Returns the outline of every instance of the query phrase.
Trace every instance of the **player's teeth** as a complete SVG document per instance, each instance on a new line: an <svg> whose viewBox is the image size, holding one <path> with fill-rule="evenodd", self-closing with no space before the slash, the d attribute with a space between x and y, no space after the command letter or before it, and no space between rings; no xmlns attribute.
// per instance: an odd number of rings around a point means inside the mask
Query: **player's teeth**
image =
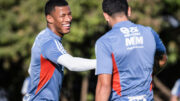
<svg viewBox="0 0 180 101"><path fill-rule="evenodd" d="M66 25L62 25L66 27L67 27L71 26L68 24Z"/></svg>

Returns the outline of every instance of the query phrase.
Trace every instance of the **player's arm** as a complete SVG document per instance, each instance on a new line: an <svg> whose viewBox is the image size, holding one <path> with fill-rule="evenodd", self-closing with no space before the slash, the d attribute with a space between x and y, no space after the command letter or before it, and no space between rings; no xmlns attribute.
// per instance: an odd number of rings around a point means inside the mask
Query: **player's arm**
<svg viewBox="0 0 180 101"><path fill-rule="evenodd" d="M156 52L155 57L155 61L154 65L155 67L160 69L166 65L167 61L167 54L165 53L160 53Z"/></svg>
<svg viewBox="0 0 180 101"><path fill-rule="evenodd" d="M167 61L167 55L166 54L162 54L160 59L159 60L159 65L160 67L164 67L166 65Z"/></svg>
<svg viewBox="0 0 180 101"><path fill-rule="evenodd" d="M58 63L64 66L71 71L84 71L88 70L95 69L96 65L96 60L94 59L87 59L78 57L74 57L68 54L64 54L60 56L59 57L57 61Z"/></svg>
<svg viewBox="0 0 180 101"><path fill-rule="evenodd" d="M96 65L96 60L94 59L87 59L78 57L74 57L67 53L63 46L62 45L58 40L51 40L47 42L42 46L42 53L43 57L47 59L56 64L59 64L64 66L68 69L72 71L84 71L88 70L95 69Z"/></svg>
<svg viewBox="0 0 180 101"><path fill-rule="evenodd" d="M172 95L170 99L170 101L178 101L178 97L174 95Z"/></svg>
<svg viewBox="0 0 180 101"><path fill-rule="evenodd" d="M102 74L98 75L98 77L96 89L96 93L95 100L98 101L108 101L109 99L109 98L111 91L111 81L112 75L110 74Z"/></svg>
<svg viewBox="0 0 180 101"><path fill-rule="evenodd" d="M155 31L151 29L152 32L156 43L156 50L155 59L158 60L157 64L158 62L157 66L158 65L157 67L164 67L165 66L167 62L167 58L166 49L164 45L159 37L159 36Z"/></svg>
<svg viewBox="0 0 180 101"><path fill-rule="evenodd" d="M101 40L101 39L96 42L96 48L95 46L96 52L97 65L96 70L96 75L98 75L98 77L96 89L96 93L95 97L96 101L108 101L111 93L112 75L113 70L112 66L113 68L112 61L112 52L111 48L112 49L110 44L112 44L107 40Z"/></svg>

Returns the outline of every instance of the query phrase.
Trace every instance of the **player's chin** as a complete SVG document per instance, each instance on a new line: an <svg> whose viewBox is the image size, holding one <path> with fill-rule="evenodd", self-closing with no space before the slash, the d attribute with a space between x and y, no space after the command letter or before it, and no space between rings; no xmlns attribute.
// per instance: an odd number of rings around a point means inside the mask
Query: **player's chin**
<svg viewBox="0 0 180 101"><path fill-rule="evenodd" d="M71 31L69 30L65 30L64 29L63 34L67 34Z"/></svg>
<svg viewBox="0 0 180 101"><path fill-rule="evenodd" d="M62 33L65 34L69 33L70 32L70 28L63 28Z"/></svg>

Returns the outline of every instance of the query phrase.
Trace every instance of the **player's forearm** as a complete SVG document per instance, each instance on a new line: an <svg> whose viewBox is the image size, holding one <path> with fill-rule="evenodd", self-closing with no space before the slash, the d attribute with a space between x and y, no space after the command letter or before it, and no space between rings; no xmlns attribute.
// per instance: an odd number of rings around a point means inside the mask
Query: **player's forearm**
<svg viewBox="0 0 180 101"><path fill-rule="evenodd" d="M163 54L161 59L159 61L159 65L160 67L164 67L166 65L167 61L167 55L165 54Z"/></svg>
<svg viewBox="0 0 180 101"><path fill-rule="evenodd" d="M178 101L178 97L173 95L172 94L170 101Z"/></svg>
<svg viewBox="0 0 180 101"><path fill-rule="evenodd" d="M108 101L109 99L110 94L111 90L111 87L109 86L104 86L100 84L98 84L96 90L96 92L95 101Z"/></svg>
<svg viewBox="0 0 180 101"><path fill-rule="evenodd" d="M72 71L85 71L89 70L97 68L96 67L96 60L94 59L87 59L76 57L72 57L72 56L68 54L63 54L65 55L60 56L57 61L58 61L58 63L64 66L68 69Z"/></svg>

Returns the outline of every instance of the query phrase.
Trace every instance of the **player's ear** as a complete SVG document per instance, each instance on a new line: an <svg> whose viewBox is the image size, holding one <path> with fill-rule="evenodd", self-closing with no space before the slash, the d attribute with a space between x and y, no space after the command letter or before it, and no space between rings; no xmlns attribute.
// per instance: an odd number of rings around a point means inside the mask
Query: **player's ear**
<svg viewBox="0 0 180 101"><path fill-rule="evenodd" d="M131 15L131 7L128 7L128 17L132 16Z"/></svg>
<svg viewBox="0 0 180 101"><path fill-rule="evenodd" d="M110 18L108 14L104 12L103 13L104 17L107 22L111 21L110 20Z"/></svg>
<svg viewBox="0 0 180 101"><path fill-rule="evenodd" d="M52 16L48 14L47 16L46 14L46 19L48 23L53 23L54 21L53 17Z"/></svg>

